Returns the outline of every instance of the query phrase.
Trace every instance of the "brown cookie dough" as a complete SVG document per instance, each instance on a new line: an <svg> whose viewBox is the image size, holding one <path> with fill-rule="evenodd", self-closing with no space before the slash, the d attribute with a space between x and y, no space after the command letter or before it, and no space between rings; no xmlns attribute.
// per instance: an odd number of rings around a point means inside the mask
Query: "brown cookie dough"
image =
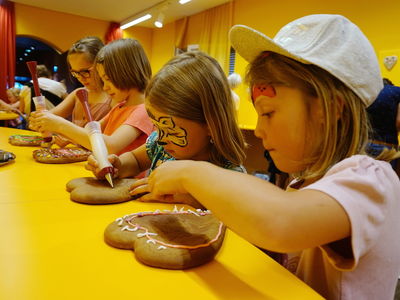
<svg viewBox="0 0 400 300"><path fill-rule="evenodd" d="M135 251L136 258L141 262L149 266L168 269L185 269L201 265L212 260L220 248L222 244L225 232L225 226L217 219L212 215L210 211L198 209L179 210L175 207L172 211L168 210L136 213L119 218L107 227L104 234L105 242L114 247L124 249L131 249Z"/></svg>
<svg viewBox="0 0 400 300"><path fill-rule="evenodd" d="M70 192L70 199L76 202L88 204L108 204L125 202L131 200L131 196L129 193L129 187L137 180L132 178L116 179L113 180L114 187L112 188L106 180L99 180L93 177L79 177L81 178L76 178L69 181L66 186L67 191Z"/></svg>

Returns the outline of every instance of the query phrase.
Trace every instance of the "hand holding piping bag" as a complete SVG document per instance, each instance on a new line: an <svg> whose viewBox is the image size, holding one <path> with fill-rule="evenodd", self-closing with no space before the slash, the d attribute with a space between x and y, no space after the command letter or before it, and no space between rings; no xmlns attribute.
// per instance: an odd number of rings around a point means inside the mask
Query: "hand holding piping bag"
<svg viewBox="0 0 400 300"><path fill-rule="evenodd" d="M108 156L108 151L103 138L101 131L100 123L93 120L89 107L88 102L88 93L86 89L80 89L76 93L83 106L86 116L89 121L85 126L85 128L89 136L90 142L92 149L93 154L97 161L100 167L102 173L112 187L113 187L112 175L114 171L113 167L107 158Z"/></svg>
<svg viewBox="0 0 400 300"><path fill-rule="evenodd" d="M38 80L36 68L37 66L37 62L35 61L28 61L27 64L29 70L31 75L34 88L35 96L33 99L37 111L43 111L47 110L46 108L46 104L45 97L41 95ZM45 142L47 147L51 145L52 138L52 134L49 132L43 132L42 135L44 139L44 144Z"/></svg>

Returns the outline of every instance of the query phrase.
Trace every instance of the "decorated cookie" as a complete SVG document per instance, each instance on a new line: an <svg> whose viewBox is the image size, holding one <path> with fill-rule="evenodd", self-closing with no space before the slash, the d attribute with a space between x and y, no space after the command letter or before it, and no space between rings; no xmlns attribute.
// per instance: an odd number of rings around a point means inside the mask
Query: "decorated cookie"
<svg viewBox="0 0 400 300"><path fill-rule="evenodd" d="M1 150L0 151L0 165L8 164L9 163L14 162L15 158L16 158L15 154L7 151Z"/></svg>
<svg viewBox="0 0 400 300"><path fill-rule="evenodd" d="M69 181L66 186L67 191L70 192L70 199L76 202L88 204L108 204L125 202L131 200L131 196L129 193L129 187L134 183L136 179L129 178L119 179L114 179L113 181L114 187L112 188L106 180L99 180L93 177L79 177L81 178L76 178Z"/></svg>
<svg viewBox="0 0 400 300"><path fill-rule="evenodd" d="M28 135L11 135L9 138L9 143L16 146L40 146L44 141L42 136Z"/></svg>
<svg viewBox="0 0 400 300"><path fill-rule="evenodd" d="M207 210L196 209L178 210L175 206L174 210L157 210L153 212L144 212L134 213L117 219L107 227L104 234L105 242L114 247L124 249L131 249L135 251L136 258L141 262L149 266L168 269L185 269L201 265L212 260L222 245L226 227Z"/></svg>
<svg viewBox="0 0 400 300"><path fill-rule="evenodd" d="M57 164L72 163L77 162L86 161L91 152L88 150L80 148L62 148L56 149L46 148L42 148L33 151L33 158L37 161L42 163Z"/></svg>

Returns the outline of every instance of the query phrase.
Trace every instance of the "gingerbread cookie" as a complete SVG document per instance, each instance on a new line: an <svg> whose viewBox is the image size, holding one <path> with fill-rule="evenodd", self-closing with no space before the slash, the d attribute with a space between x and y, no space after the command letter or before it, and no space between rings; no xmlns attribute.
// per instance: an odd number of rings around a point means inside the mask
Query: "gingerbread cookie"
<svg viewBox="0 0 400 300"><path fill-rule="evenodd" d="M173 211L167 210L159 210L152 212L141 212L128 215L117 219L107 227L104 234L105 242L114 247L122 249L131 249L135 251L136 258L141 262L149 266L168 269L185 269L201 265L212 260L220 248L222 244L225 232L225 227L222 222L215 218L210 211L198 209L179 210L175 207Z"/></svg>
<svg viewBox="0 0 400 300"><path fill-rule="evenodd" d="M91 153L91 151L85 149L79 148L56 148L58 149L44 148L33 151L33 158L37 161L42 163L57 164L72 163L77 162L86 161Z"/></svg>
<svg viewBox="0 0 400 300"><path fill-rule="evenodd" d="M88 204L108 204L125 202L131 200L131 196L129 193L129 187L137 180L132 178L114 179L113 181L114 187L112 188L106 180L99 180L93 177L79 177L81 178L76 178L69 181L66 186L67 191L70 192L70 199L76 202Z"/></svg>
<svg viewBox="0 0 400 300"><path fill-rule="evenodd" d="M11 135L9 138L9 143L16 146L40 146L44 141L43 137L42 136L28 135Z"/></svg>
<svg viewBox="0 0 400 300"><path fill-rule="evenodd" d="M7 151L1 150L0 151L0 166L6 164L13 162L14 162L15 158L16 158L15 154Z"/></svg>

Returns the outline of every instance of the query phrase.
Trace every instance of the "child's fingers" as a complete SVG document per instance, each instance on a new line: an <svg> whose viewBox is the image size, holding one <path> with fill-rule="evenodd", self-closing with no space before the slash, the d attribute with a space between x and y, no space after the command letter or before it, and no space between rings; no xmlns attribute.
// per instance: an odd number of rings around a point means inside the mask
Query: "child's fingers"
<svg viewBox="0 0 400 300"><path fill-rule="evenodd" d="M133 191L135 189L144 185L146 185L147 187L148 180L147 176L146 178L136 180L131 186L130 185L129 191ZM148 187L147 188L148 190Z"/></svg>

